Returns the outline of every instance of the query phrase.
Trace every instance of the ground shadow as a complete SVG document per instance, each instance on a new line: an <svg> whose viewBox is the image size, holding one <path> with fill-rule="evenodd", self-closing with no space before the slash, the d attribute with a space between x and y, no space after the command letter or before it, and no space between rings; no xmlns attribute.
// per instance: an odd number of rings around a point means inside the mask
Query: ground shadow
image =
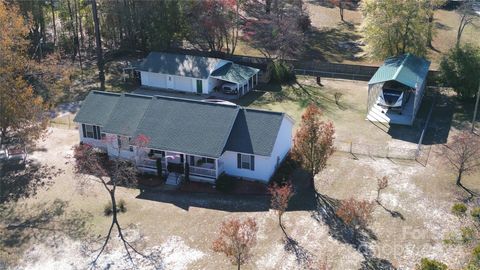
<svg viewBox="0 0 480 270"><path fill-rule="evenodd" d="M43 165L35 161L27 160L25 163L12 160L0 162L0 203L3 203L7 201L14 201L23 198L33 196L37 193L38 189L47 187L53 183L53 178L63 173L63 170L58 169L54 166Z"/></svg>
<svg viewBox="0 0 480 270"><path fill-rule="evenodd" d="M307 250L302 246L294 239L289 236L289 235L285 233L284 244L284 248L288 253L292 253L295 257L297 264L307 267L312 263L312 259L314 258L313 254Z"/></svg>
<svg viewBox="0 0 480 270"><path fill-rule="evenodd" d="M355 232L353 228L344 223L343 220L336 215L336 210L340 204L339 200L312 191L315 195L317 203L317 208L312 213L312 217L316 220L328 226L330 235L335 239L343 243L351 245L354 248L363 256L364 260L361 265L361 269L395 269L395 267L387 260L375 257L369 245L372 240L376 240L376 236L372 231L367 229L365 230Z"/></svg>
<svg viewBox="0 0 480 270"><path fill-rule="evenodd" d="M417 144L421 138L422 130L426 123L430 110L433 106L432 114L422 142L423 145L433 145L446 143L452 123L454 112L454 104L451 97L439 93L435 99L433 95L425 96L412 126L399 125L391 124L378 127L387 132L392 138ZM376 123L376 125L383 125L380 123Z"/></svg>
<svg viewBox="0 0 480 270"><path fill-rule="evenodd" d="M377 204L381 207L387 212L394 218L398 218L404 221L405 219L405 218L400 212L389 209L382 204L381 201L377 200Z"/></svg>

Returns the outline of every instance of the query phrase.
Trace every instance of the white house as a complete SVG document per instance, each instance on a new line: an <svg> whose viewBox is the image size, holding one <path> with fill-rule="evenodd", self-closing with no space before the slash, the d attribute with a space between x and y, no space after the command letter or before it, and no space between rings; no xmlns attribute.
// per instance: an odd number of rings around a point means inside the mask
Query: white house
<svg viewBox="0 0 480 270"><path fill-rule="evenodd" d="M282 113L244 108L236 105L229 105L186 99L161 96L150 96L92 91L86 98L74 120L79 125L80 141L104 149L112 158L117 156L134 161L138 168L145 172L156 173L159 166L167 177L167 183L178 183L179 175L187 173L190 180L204 181L212 183L223 173L248 180L256 180L267 183L291 148L293 121L288 115ZM134 140L140 135L148 137L148 144L142 148L132 145Z"/></svg>
<svg viewBox="0 0 480 270"><path fill-rule="evenodd" d="M220 87L225 83L236 84L239 97L250 91L258 82L258 74L259 70L251 67L236 64L230 61L216 58L179 54L156 52L151 52L141 63L136 69L140 74L142 86L174 90L184 92L189 92L201 94L208 94L214 91L214 87Z"/></svg>

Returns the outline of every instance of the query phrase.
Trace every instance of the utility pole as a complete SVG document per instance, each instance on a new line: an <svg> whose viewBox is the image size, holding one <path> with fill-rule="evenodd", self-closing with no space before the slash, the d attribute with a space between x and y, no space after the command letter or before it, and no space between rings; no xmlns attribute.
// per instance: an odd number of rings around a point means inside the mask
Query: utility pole
<svg viewBox="0 0 480 270"><path fill-rule="evenodd" d="M471 132L473 133L475 130L475 125L477 114L478 107L479 103L480 95L480 78L479 81L479 86L478 91L476 97L476 101L474 111L472 122L472 127Z"/></svg>

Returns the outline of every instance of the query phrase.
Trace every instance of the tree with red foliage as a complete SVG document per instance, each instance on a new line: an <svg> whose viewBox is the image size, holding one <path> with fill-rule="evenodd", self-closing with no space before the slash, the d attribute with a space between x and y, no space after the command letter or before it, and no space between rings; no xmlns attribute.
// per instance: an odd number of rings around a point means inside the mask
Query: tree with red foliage
<svg viewBox="0 0 480 270"><path fill-rule="evenodd" d="M454 135L449 143L447 143L443 149L443 154L451 168L455 171L457 175L456 184L465 189L471 196L475 195L472 191L464 187L461 182L463 175L468 175L477 172L480 168L480 138L476 135L466 131L461 132L461 133Z"/></svg>
<svg viewBox="0 0 480 270"><path fill-rule="evenodd" d="M225 48L228 53L233 54L236 48L239 35L239 29L241 24L240 7L242 1L238 0L205 0L203 1L193 1L187 5L187 21L191 29L195 29L187 37L191 43L196 45L205 50L208 49L215 52L220 52Z"/></svg>
<svg viewBox="0 0 480 270"><path fill-rule="evenodd" d="M348 225L352 228L354 233L353 237L355 240L358 230L366 228L372 219L372 215L374 208L374 203L364 200L356 200L351 198L344 201L342 201L339 207L336 211L336 215L344 221Z"/></svg>
<svg viewBox="0 0 480 270"><path fill-rule="evenodd" d="M290 181L288 183L281 185L274 183L270 188L269 186L269 191L271 195L271 208L277 211L279 226L286 235L286 233L282 224L282 217L286 210L287 210L290 199L293 197L294 193L293 187Z"/></svg>
<svg viewBox="0 0 480 270"><path fill-rule="evenodd" d="M340 16L342 22L344 22L344 9L352 5L354 1L352 0L330 0L330 4L331 3L335 6L339 8Z"/></svg>
<svg viewBox="0 0 480 270"><path fill-rule="evenodd" d="M326 167L328 158L333 154L334 150L333 142L335 130L333 124L330 122L325 122L321 120L322 112L316 105L312 103L307 108L302 116L302 120L300 126L295 135L292 153L293 158L299 162L310 173L311 181L311 186L314 187L314 176Z"/></svg>
<svg viewBox="0 0 480 270"><path fill-rule="evenodd" d="M87 144L81 144L74 147L74 157L75 161L74 168L75 174L83 177L78 177L79 188L84 189L91 185L91 181L96 182L101 184L108 193L110 198L112 209L112 220L103 245L91 265L95 265L98 259L105 249L111 237L114 227L118 230L118 235L124 246L129 260L134 264L131 252L132 251L150 260L152 260L140 252L125 239L121 226L118 220L118 208L116 197L116 190L119 185L130 187L137 185L137 176L138 172L135 166L131 161L118 158L110 160L105 153L91 145ZM140 135L130 143L135 146L137 151L146 146L149 140L147 136ZM116 137L104 139L106 144L110 143L114 146L113 141L116 141ZM121 148L117 148L119 152Z"/></svg>
<svg viewBox="0 0 480 270"><path fill-rule="evenodd" d="M241 265L244 265L252 257L251 250L256 243L256 236L258 229L256 222L253 218L247 218L246 220L242 221L238 219L233 219L223 222L220 229L220 235L213 243L213 250L216 252L223 253L230 259L233 264L237 265L237 269L240 270Z"/></svg>

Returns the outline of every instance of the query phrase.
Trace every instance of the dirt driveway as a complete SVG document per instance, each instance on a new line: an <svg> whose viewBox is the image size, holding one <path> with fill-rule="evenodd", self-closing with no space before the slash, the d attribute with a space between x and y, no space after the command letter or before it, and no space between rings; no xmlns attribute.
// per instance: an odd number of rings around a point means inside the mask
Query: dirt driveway
<svg viewBox="0 0 480 270"><path fill-rule="evenodd" d="M119 188L118 197L125 200L128 211L120 215L120 221L126 229L129 239L147 253L159 254L162 269L235 269L224 257L211 251L211 244L222 221L232 217L254 217L259 225L258 240L252 260L244 269L305 269L308 262L326 261L332 269L356 269L373 264L411 269L420 258L429 257L441 260L453 267L460 267L465 259L464 250L459 247L443 245L442 240L445 234L460 226L460 221L450 214L450 208L455 200L455 188L449 177L439 171L435 162L425 168L417 164L394 163L385 159L373 160L369 158L354 159L349 155L335 154L326 170L317 177L317 190L326 198L333 201L347 198L351 196L372 200L375 196L376 176L388 175L392 183L382 196L383 207L376 207L369 235L361 244L351 243L341 234L341 230L328 219L328 212L314 194L297 194L292 203L292 208L283 216L286 230L293 241L286 245L274 212L268 209L268 200L264 197L247 197L154 193L144 190ZM30 238L24 249L19 249L19 269L83 269L92 258L91 248L99 248L98 242L91 242L91 238L99 240L105 234L111 219L103 215L103 207L107 202L108 196L101 186L94 184L83 194L76 187L71 158L73 145L78 142L78 130L51 129L49 135L32 157L62 169L64 173L53 178L53 184L39 191L36 197L20 201L16 205L26 205L32 208L39 205L47 205L55 200L66 202L65 213L82 212L87 233L77 237L67 237L65 233L46 234L36 238ZM108 250L100 263L113 269L124 269L130 267L124 256L122 248L115 242ZM403 218L393 217L386 209L399 212ZM465 183L478 185L478 181L470 177ZM139 265L148 269L149 265L139 258ZM3 245L8 251L10 247Z"/></svg>

